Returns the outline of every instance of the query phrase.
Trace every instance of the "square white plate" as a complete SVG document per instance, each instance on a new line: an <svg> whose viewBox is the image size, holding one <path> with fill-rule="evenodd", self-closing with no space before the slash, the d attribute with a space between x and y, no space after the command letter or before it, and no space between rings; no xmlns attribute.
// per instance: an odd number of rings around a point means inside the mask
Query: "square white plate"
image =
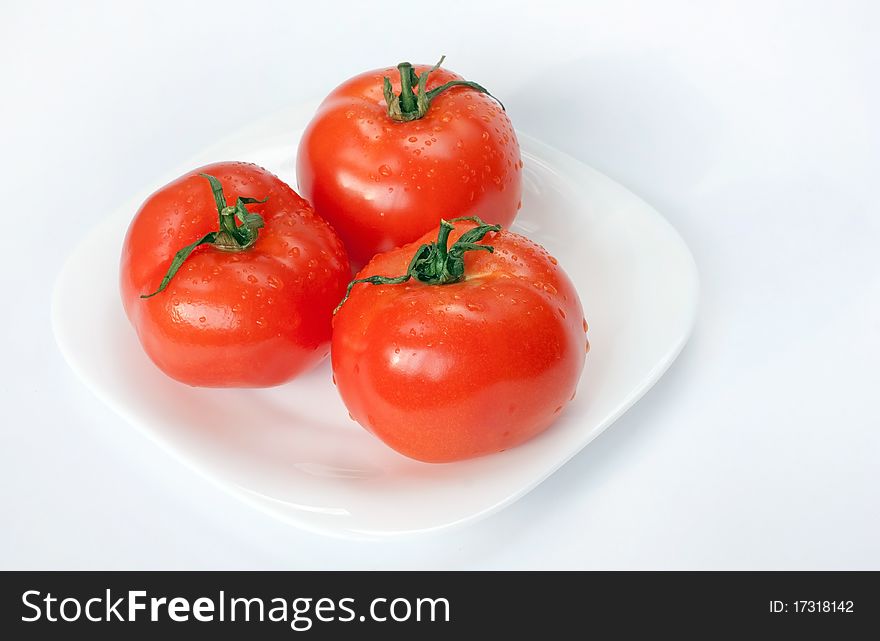
<svg viewBox="0 0 880 641"><path fill-rule="evenodd" d="M589 325L590 350L577 396L552 428L524 445L502 453L460 463L435 465L411 461L386 447L350 419L330 380L329 362L285 386L263 390L194 389L168 379L146 358L123 312L117 288L119 251L132 215L153 188L136 197L92 231L73 252L59 276L53 300L53 324L58 343L70 366L96 395L182 461L247 502L299 527L338 536L369 538L405 535L456 526L484 517L523 496L583 448L634 403L659 379L681 350L691 332L697 308L698 280L694 260L681 238L654 209L616 183L574 159L523 134L519 134L525 165L523 207L513 229L531 237L556 256L579 290ZM203 153L167 177L168 181L194 167L218 160L245 160L259 163L295 186L294 159L300 132L315 108L307 104L256 124Z"/></svg>

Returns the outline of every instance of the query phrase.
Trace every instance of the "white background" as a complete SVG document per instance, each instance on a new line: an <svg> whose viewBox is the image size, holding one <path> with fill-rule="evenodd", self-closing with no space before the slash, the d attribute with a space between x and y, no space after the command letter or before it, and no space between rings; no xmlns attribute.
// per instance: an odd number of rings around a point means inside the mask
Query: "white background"
<svg viewBox="0 0 880 641"><path fill-rule="evenodd" d="M2 188L0 438L0 568L551 568L880 569L880 218L876 201L880 167L879 10L874 2L597 3L511 2L303 3L277 2L2 3L0 11L0 177ZM353 543L303 533L242 505L170 458L91 396L62 361L50 332L51 287L69 249L116 206L204 147L255 119L325 93L350 74L403 61L431 62L445 52L448 67L484 84L503 100L515 125L610 175L656 206L677 228L695 254L702 281L701 310L693 338L665 377L623 418L534 492L502 512L466 529L403 542Z"/></svg>

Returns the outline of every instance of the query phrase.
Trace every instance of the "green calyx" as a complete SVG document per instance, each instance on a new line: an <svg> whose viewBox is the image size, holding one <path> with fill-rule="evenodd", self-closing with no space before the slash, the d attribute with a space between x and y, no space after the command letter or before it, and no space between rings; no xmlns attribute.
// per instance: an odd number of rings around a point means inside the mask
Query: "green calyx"
<svg viewBox="0 0 880 641"><path fill-rule="evenodd" d="M439 94L455 86L465 86L487 95L496 100L504 110L503 104L483 87L477 83L471 81L459 80L450 81L429 91L426 88L429 74L437 70L445 59L443 55L435 66L419 75L415 71L411 63L403 62L397 65L400 74L401 92L398 96L394 94L391 82L387 76L383 78L383 91L387 107L388 116L395 121L406 122L422 118L427 113L434 98Z"/></svg>
<svg viewBox="0 0 880 641"><path fill-rule="evenodd" d="M255 244L258 236L258 230L264 226L263 218L259 215L248 211L245 205L266 202L268 197L261 200L247 197L238 197L234 206L228 206L220 181L212 175L200 174L209 181L218 211L219 219L219 230L207 234L195 242L180 249L175 255L170 266L157 289L153 293L141 295L141 298L149 298L165 290L171 280L194 250L201 245L211 245L220 250L233 252L246 250Z"/></svg>
<svg viewBox="0 0 880 641"><path fill-rule="evenodd" d="M401 284L413 279L432 285L444 285L459 282L465 278L464 259L465 252L475 250L494 252L494 246L478 244L487 233L501 231L500 225L489 225L476 216L453 218L449 221L441 220L437 241L421 245L413 256L405 274L394 277L376 275L351 281L344 297L334 311L334 316L350 296L354 286L360 283L376 284ZM449 235L454 228L453 222L474 221L478 226L462 234L452 246L448 246Z"/></svg>

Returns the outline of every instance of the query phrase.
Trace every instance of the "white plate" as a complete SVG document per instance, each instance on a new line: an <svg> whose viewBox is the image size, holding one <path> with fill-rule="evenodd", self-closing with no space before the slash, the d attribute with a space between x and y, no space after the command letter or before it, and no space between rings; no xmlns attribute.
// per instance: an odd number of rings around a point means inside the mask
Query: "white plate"
<svg viewBox="0 0 880 641"><path fill-rule="evenodd" d="M219 390L191 388L168 379L147 359L123 313L117 289L119 251L129 220L151 189L133 199L91 232L72 253L57 282L53 306L53 325L60 348L74 371L107 404L185 463L244 500L296 526L337 536L372 538L427 532L458 525L489 515L526 494L594 439L655 383L679 353L692 329L697 305L698 277L692 256L677 233L654 209L613 181L568 156L525 135L519 133L525 165L523 207L514 229L530 236L557 256L579 291L590 326L590 351L577 396L552 428L526 444L503 453L459 463L439 465L419 463L395 453L351 421L330 380L329 363L282 387L264 390ZM299 133L314 109L310 104L258 123L209 150L167 177L168 181L197 165L220 160L247 160L261 164L294 186L294 159Z"/></svg>

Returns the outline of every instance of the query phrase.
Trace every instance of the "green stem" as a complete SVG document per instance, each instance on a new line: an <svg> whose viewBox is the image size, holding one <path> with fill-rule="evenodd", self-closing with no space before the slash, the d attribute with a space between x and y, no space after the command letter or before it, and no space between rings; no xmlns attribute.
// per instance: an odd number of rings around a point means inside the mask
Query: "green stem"
<svg viewBox="0 0 880 641"><path fill-rule="evenodd" d="M411 63L407 62L401 62L397 67L399 71L401 87L400 100L401 111L405 113L410 113L416 111L416 98L412 91L412 83L415 72Z"/></svg>
<svg viewBox="0 0 880 641"><path fill-rule="evenodd" d="M334 316L349 298L355 285L362 283L375 285L382 284L388 285L405 283L411 279L415 279L423 283L433 285L445 285L461 281L465 278L464 257L465 252L475 250L494 252L494 246L478 244L489 232L501 231L500 225L489 225L476 216L456 217L449 221L441 220L437 241L421 245L415 252L405 274L393 277L375 275L351 281L344 297L334 311ZM453 222L472 221L478 225L467 231L450 247L448 243L449 236L454 227Z"/></svg>
<svg viewBox="0 0 880 641"><path fill-rule="evenodd" d="M475 82L463 80L454 80L445 83L428 91L426 87L428 76L439 68L445 59L443 55L435 66L419 75L415 72L410 62L402 62L397 67L400 74L401 91L399 95L395 95L389 77L383 77L383 92L387 106L387 113L390 118L399 122L406 122L419 119L425 116L437 95L453 87L464 86L485 94L496 100L503 110L505 106L481 85ZM417 85L416 90L413 94L413 84Z"/></svg>
<svg viewBox="0 0 880 641"><path fill-rule="evenodd" d="M435 244L436 248L436 261L439 263L445 263L448 253L448 239L451 232L454 228L454 225L447 221L441 219L439 232L438 233L438 238Z"/></svg>
<svg viewBox="0 0 880 641"><path fill-rule="evenodd" d="M209 181L218 211L219 227L218 231L208 233L197 241L178 250L159 286L153 293L141 295L141 298L149 298L165 290L172 279L195 249L202 245L209 245L224 251L243 251L254 245L258 236L258 230L264 226L263 218L259 215L248 211L245 205L266 202L268 198L260 200L247 197L238 197L234 206L227 205L222 185L218 179L208 174L198 174ZM241 221L240 226L235 220Z"/></svg>

